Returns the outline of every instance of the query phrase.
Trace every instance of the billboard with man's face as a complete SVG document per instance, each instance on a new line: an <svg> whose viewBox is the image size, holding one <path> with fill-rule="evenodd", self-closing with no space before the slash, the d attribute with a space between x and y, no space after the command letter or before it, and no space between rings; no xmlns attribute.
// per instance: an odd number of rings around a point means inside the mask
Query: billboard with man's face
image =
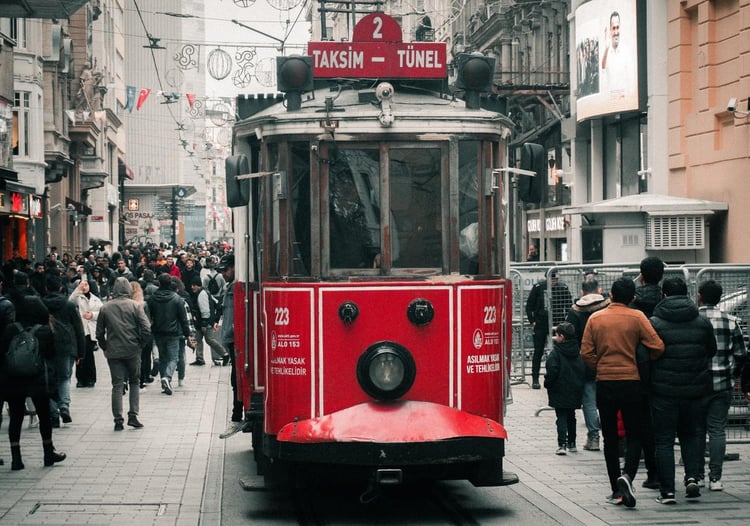
<svg viewBox="0 0 750 526"><path fill-rule="evenodd" d="M576 42L576 61L577 95L576 108L578 121L593 117L636 110L639 108L639 90L637 30L638 26L637 7L637 0L592 0L579 6L575 14Z"/></svg>

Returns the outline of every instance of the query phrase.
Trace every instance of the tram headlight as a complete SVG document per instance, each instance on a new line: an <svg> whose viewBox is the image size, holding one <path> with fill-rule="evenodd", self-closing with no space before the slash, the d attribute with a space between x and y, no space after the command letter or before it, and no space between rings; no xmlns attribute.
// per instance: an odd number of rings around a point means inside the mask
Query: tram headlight
<svg viewBox="0 0 750 526"><path fill-rule="evenodd" d="M368 395L379 400L391 400L401 397L412 387L416 373L415 363L411 354L406 348L394 342L386 341L376 343L370 347L361 355L357 365L357 376L359 384Z"/></svg>

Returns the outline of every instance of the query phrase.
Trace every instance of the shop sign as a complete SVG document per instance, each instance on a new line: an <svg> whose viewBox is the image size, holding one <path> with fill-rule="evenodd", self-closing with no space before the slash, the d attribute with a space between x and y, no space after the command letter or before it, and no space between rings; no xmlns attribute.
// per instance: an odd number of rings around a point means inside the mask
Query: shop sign
<svg viewBox="0 0 750 526"><path fill-rule="evenodd" d="M98 215L91 215L93 216L89 216L89 221L92 222L103 222L104 220L104 216Z"/></svg>
<svg viewBox="0 0 750 526"><path fill-rule="evenodd" d="M39 219L43 218L42 199L36 196L30 195L29 198L29 206L30 216L35 219Z"/></svg>
<svg viewBox="0 0 750 526"><path fill-rule="evenodd" d="M11 192L11 200L10 207L12 213L28 215L28 203L23 194L19 192Z"/></svg>
<svg viewBox="0 0 750 526"><path fill-rule="evenodd" d="M566 226L564 216L560 215L558 216L552 216L545 218L545 228L546 232L560 232L564 231ZM530 233L537 233L541 232L541 219L537 218L527 220L527 231Z"/></svg>

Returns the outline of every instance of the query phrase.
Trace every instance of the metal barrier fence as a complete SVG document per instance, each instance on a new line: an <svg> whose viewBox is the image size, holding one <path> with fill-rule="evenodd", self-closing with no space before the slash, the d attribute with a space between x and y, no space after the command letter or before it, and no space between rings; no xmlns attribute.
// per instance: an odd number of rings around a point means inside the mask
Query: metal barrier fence
<svg viewBox="0 0 750 526"><path fill-rule="evenodd" d="M533 329L528 320L526 305L533 286L541 280L546 280L545 304L551 320L563 319L575 300L581 296L581 286L587 274L592 274L602 289L602 293L606 298L614 281L622 277L637 279L640 273L640 263L630 263L615 265L562 265L551 262L544 263L513 265L509 271L513 289L513 327L511 383L515 385L525 383L531 372L531 363L533 352ZM719 307L724 311L737 317L742 328L747 348L750 341L750 303L747 292L750 288L750 266L714 265L666 266L664 278L680 276L687 282L689 296L695 301L699 284L708 279L714 279L722 285L723 295ZM727 441L732 442L750 442L750 408L737 384L733 395L727 428ZM547 353L552 346L549 336L542 361L542 376ZM550 336L555 326L550 323ZM552 274L557 274L553 285Z"/></svg>

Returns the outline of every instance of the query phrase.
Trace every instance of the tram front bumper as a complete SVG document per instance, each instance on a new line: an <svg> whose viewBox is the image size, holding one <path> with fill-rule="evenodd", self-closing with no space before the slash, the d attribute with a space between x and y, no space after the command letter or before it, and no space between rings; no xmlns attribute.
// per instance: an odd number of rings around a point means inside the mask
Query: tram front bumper
<svg viewBox="0 0 750 526"><path fill-rule="evenodd" d="M501 460L504 455L504 442L508 433L498 422L435 403L412 401L366 402L325 416L293 422L283 427L276 437L277 454L281 460L349 464L377 467L412 466L431 464L461 464Z"/></svg>

